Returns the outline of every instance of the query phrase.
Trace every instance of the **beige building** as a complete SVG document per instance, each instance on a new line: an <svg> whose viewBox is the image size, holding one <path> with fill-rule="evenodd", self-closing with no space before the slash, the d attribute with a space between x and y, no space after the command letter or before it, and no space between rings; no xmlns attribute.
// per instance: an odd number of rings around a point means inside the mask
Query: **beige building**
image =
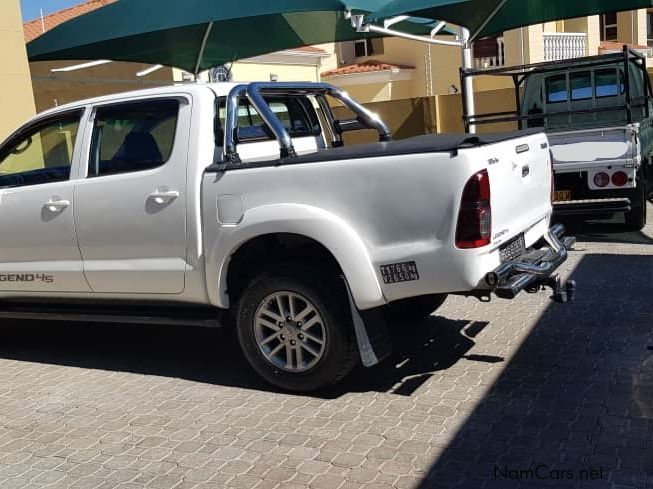
<svg viewBox="0 0 653 489"><path fill-rule="evenodd" d="M347 89L354 96L364 102L379 102L399 99L449 95L460 92L459 70L461 65L461 53L459 47L435 46L397 38L387 38L378 40L343 43L337 48L338 68L321 73L324 80ZM474 44L474 66L479 69L524 64L586 56L622 49L623 44L632 45L650 57L652 51L648 46L653 44L653 9L602 15L536 25L506 32L498 36L481 40ZM511 87L510 81L487 77L475 79L475 91L480 92Z"/></svg>
<svg viewBox="0 0 653 489"><path fill-rule="evenodd" d="M0 118L0 140L2 140L16 128L19 124L32 116L35 110L31 87L30 77L23 37L21 16L19 6L19 0L1 0L0 5L0 53L0 104L2 111Z"/></svg>

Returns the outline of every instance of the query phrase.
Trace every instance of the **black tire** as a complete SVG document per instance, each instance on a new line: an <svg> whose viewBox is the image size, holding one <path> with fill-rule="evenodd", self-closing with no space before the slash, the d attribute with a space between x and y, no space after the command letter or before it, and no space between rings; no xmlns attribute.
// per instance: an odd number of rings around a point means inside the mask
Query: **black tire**
<svg viewBox="0 0 653 489"><path fill-rule="evenodd" d="M242 293L237 308L236 323L238 339L245 357L253 369L264 379L271 384L284 390L298 392L312 392L334 384L341 380L353 369L359 357L347 298L343 282L339 277L327 275L317 270L286 266L263 272L252 280ZM295 372L287 371L269 361L257 343L255 318L257 311L272 294L285 292L297 294L309 300L321 316L325 334L323 353L315 365L304 371ZM293 360L298 363L297 354L293 352Z"/></svg>
<svg viewBox="0 0 653 489"><path fill-rule="evenodd" d="M414 297L393 302L387 305L384 312L387 321L391 323L413 323L421 321L427 318L445 302L447 294L435 294L424 296Z"/></svg>
<svg viewBox="0 0 653 489"><path fill-rule="evenodd" d="M631 231L641 231L646 226L647 220L647 208L646 189L644 183L640 180L639 185L638 197L632 202L632 207L631 211L625 214L625 219L626 227Z"/></svg>

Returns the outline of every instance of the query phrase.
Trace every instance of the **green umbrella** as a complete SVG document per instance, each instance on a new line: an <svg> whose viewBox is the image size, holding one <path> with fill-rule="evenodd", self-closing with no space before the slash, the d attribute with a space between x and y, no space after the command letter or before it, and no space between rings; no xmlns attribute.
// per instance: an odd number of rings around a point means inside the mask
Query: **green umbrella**
<svg viewBox="0 0 653 489"><path fill-rule="evenodd" d="M28 44L29 61L106 59L117 61L132 61L178 67L194 73L235 60L308 45L370 37L370 34L356 33L345 13L350 9L360 13L369 13L383 5L385 0L243 0L239 1L199 0L120 0L112 4L62 24ZM400 24L405 31L417 34L428 34L433 26L433 20L411 19Z"/></svg>
<svg viewBox="0 0 653 489"><path fill-rule="evenodd" d="M472 40L520 27L556 20L580 17L611 12L631 10L653 6L653 0L391 0L366 19L371 22L400 15L411 15L442 20L463 26L470 30Z"/></svg>

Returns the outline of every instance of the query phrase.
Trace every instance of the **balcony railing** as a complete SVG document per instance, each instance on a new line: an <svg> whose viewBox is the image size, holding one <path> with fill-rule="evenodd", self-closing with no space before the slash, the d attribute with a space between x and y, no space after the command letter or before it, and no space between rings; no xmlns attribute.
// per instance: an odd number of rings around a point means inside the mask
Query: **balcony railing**
<svg viewBox="0 0 653 489"><path fill-rule="evenodd" d="M497 37L496 39L497 47L496 51L496 55L483 57L475 57L475 69L484 69L504 66L505 62L505 46L503 37Z"/></svg>
<svg viewBox="0 0 653 489"><path fill-rule="evenodd" d="M546 32L543 34L544 42L544 57L545 61L555 61L587 56L587 34L583 33L560 33Z"/></svg>

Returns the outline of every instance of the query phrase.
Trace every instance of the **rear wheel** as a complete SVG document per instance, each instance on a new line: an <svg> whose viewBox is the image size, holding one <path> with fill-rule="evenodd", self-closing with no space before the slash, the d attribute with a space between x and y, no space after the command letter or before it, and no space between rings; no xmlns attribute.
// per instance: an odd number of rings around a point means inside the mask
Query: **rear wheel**
<svg viewBox="0 0 653 489"><path fill-rule="evenodd" d="M387 321L395 323L400 322L416 322L421 321L428 317L443 304L447 296L446 294L436 294L424 296L415 297L392 302L386 306L385 315Z"/></svg>
<svg viewBox="0 0 653 489"><path fill-rule="evenodd" d="M350 317L348 301L341 280L312 269L297 270L285 267L262 274L251 281L240 298L237 316L237 331L240 344L246 358L255 371L268 382L284 390L305 392L318 390L339 381L351 371L357 360L357 350Z"/></svg>
<svg viewBox="0 0 653 489"><path fill-rule="evenodd" d="M644 182L639 181L638 196L632 203L632 207L631 211L625 214L625 220L627 228L632 231L640 231L646 226L647 218L646 188Z"/></svg>

